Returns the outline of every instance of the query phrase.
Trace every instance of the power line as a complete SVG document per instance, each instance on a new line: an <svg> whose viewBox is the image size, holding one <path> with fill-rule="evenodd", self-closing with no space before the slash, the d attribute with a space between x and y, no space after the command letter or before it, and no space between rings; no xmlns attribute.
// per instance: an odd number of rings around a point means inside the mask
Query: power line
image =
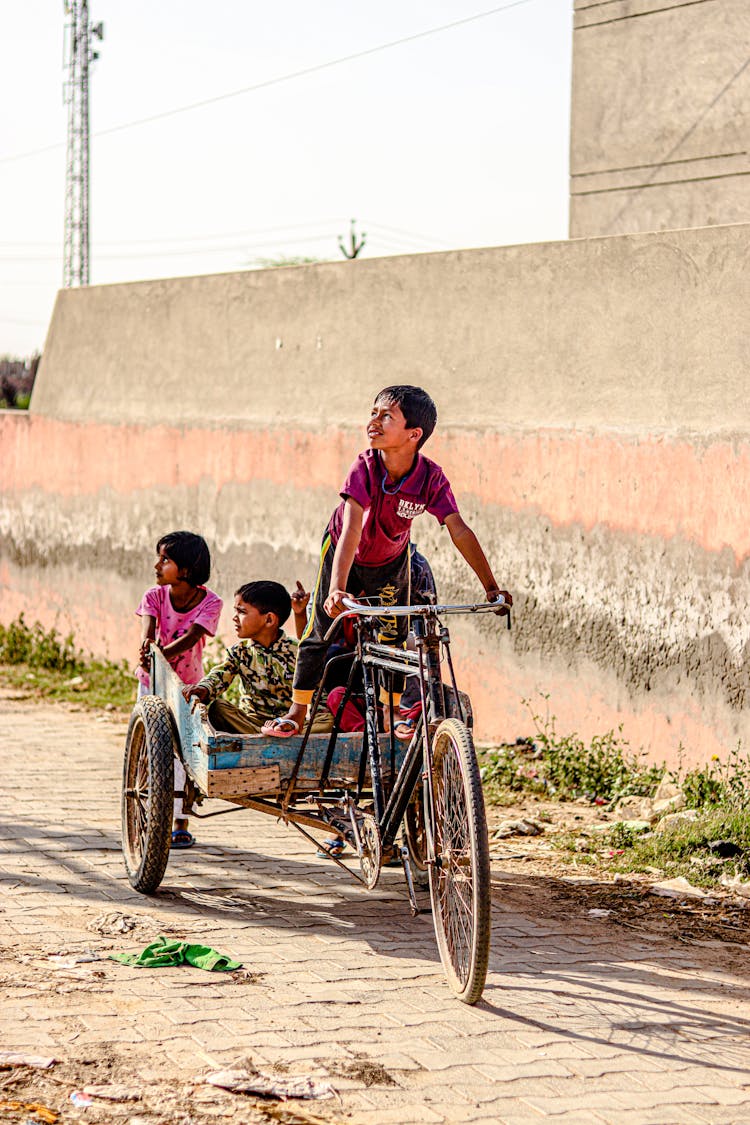
<svg viewBox="0 0 750 1125"><path fill-rule="evenodd" d="M97 258L178 256L193 254L241 251L274 245L278 240L236 245L237 240L256 235L269 235L300 230L308 231L318 225L329 228L317 234L310 234L300 237L293 235L280 241L298 243L321 241L336 238L332 230L342 219L310 220L304 223L258 228L200 236L177 236L167 238L131 240L127 239L111 242L96 242ZM364 220L365 225L369 226L382 241L392 244L403 245L405 239L419 249L426 245L449 249L451 245L440 239L369 220ZM4 255L4 251L18 251L52 249L57 247L58 243L42 242L9 242L0 244L0 261L27 262L56 260L60 255ZM163 246L149 254L101 254L103 247L131 246ZM208 242L216 242L231 238L236 244L209 246L199 245ZM192 245L195 249L179 248Z"/></svg>
<svg viewBox="0 0 750 1125"><path fill-rule="evenodd" d="M158 238L136 239L125 238L112 241L97 241L97 248L117 246L183 244L216 241L223 239L237 239L255 235L271 234L288 231L301 230L309 230L317 226L324 226L330 228L345 221L341 218L313 220L303 223L280 225L264 228L252 228L229 232L220 232L203 236L185 235L167 236ZM0 249L33 249L54 248L58 246L59 242L43 242L24 241L20 242L0 242Z"/></svg>
<svg viewBox="0 0 750 1125"><path fill-rule="evenodd" d="M375 230L391 235L402 236L413 242L420 243L424 243L430 246L438 245L444 248L449 248L449 244L442 239L427 235L420 234L384 224L380 224L371 220L363 219L363 223Z"/></svg>
<svg viewBox="0 0 750 1125"><path fill-rule="evenodd" d="M108 261L132 259L181 257L199 256L209 254L242 254L249 250L275 248L278 242L265 240L261 242L223 246L188 249L156 250L131 253L124 252L120 253L102 254L97 251L97 261ZM44 263L58 260L60 255L8 256L0 254L0 263ZM332 231L304 238L292 239L294 245L320 242L326 240L334 241L336 235Z"/></svg>
<svg viewBox="0 0 750 1125"><path fill-rule="evenodd" d="M534 0L512 0L510 2L461 19L357 52L266 80L262 82L154 114L97 131L93 136L100 137L151 123L288 82L351 62L486 18L532 2ZM42 148L0 158L0 163L8 163L42 154L62 147L62 141Z"/></svg>

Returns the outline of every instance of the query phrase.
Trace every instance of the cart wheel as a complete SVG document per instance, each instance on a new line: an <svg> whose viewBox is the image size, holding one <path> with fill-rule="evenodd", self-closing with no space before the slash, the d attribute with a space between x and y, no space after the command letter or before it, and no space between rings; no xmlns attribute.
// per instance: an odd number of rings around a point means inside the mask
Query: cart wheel
<svg viewBox="0 0 750 1125"><path fill-rule="evenodd" d="M410 866L413 880L415 885L423 889L429 885L423 791L421 782L415 793L407 808L404 820L404 838L409 854Z"/></svg>
<svg viewBox="0 0 750 1125"><path fill-rule="evenodd" d="M440 955L449 984L461 1001L473 1005L481 997L488 967L490 934L490 869L487 830L480 776L471 734L462 722L451 717L440 722L433 739L433 771L435 863L428 868L434 922Z"/></svg>
<svg viewBox="0 0 750 1125"><path fill-rule="evenodd" d="M360 857L360 867L367 889L373 889L378 882L381 870L382 852L380 834L377 823L372 815L365 815L359 825L359 830L362 847L362 853Z"/></svg>
<svg viewBox="0 0 750 1125"><path fill-rule="evenodd" d="M166 704L159 696L144 696L137 701L131 716L126 742L121 810L124 861L129 881L137 891L148 895L157 889L163 877L169 857L174 795L174 738L170 714Z"/></svg>

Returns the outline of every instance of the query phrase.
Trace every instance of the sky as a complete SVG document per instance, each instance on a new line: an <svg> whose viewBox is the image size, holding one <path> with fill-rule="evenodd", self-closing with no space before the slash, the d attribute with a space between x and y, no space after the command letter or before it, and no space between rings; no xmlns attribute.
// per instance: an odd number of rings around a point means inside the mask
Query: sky
<svg viewBox="0 0 750 1125"><path fill-rule="evenodd" d="M562 239L567 238L572 0L381 0L376 5L357 0L209 0L89 0L90 21L104 23L104 38L90 73L90 282L98 284L259 268L267 260L300 256L343 261L338 239L348 245L351 219L365 242L361 258ZM42 349L57 290L62 287L67 119L62 97L64 0L0 2L0 40L4 44L0 97L0 355L24 356Z"/></svg>

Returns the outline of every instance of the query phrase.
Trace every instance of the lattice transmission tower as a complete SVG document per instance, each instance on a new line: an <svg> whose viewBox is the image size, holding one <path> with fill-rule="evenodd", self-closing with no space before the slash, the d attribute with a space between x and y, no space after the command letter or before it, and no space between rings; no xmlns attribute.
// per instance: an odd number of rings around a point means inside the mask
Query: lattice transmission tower
<svg viewBox="0 0 750 1125"><path fill-rule="evenodd" d="M88 0L63 0L66 19L64 45L64 100L68 108L66 181L65 199L64 287L84 286L89 284L89 65L99 54L91 48L92 39L103 39L103 24L92 25L89 21Z"/></svg>

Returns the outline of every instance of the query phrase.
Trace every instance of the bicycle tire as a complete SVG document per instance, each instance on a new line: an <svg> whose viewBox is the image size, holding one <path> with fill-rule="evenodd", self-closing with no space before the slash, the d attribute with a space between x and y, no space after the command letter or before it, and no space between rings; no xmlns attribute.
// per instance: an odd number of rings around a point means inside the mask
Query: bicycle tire
<svg viewBox="0 0 750 1125"><path fill-rule="evenodd" d="M127 734L123 770L123 785L121 803L123 857L129 882L135 890L145 894L153 893L162 881L169 857L174 794L174 736L170 713L165 702L158 696L143 696L137 702L132 713Z"/></svg>
<svg viewBox="0 0 750 1125"><path fill-rule="evenodd" d="M490 941L490 868L487 829L480 775L471 733L459 719L447 718L437 726L432 743L432 806L436 862L429 865L430 887L434 923L440 956L448 982L458 999L467 1004L475 1004L482 995L488 969Z"/></svg>
<svg viewBox="0 0 750 1125"><path fill-rule="evenodd" d="M422 889L427 889L429 882L427 855L427 847L422 787L420 783L406 810L403 823L404 840L408 849L412 877L415 885Z"/></svg>

